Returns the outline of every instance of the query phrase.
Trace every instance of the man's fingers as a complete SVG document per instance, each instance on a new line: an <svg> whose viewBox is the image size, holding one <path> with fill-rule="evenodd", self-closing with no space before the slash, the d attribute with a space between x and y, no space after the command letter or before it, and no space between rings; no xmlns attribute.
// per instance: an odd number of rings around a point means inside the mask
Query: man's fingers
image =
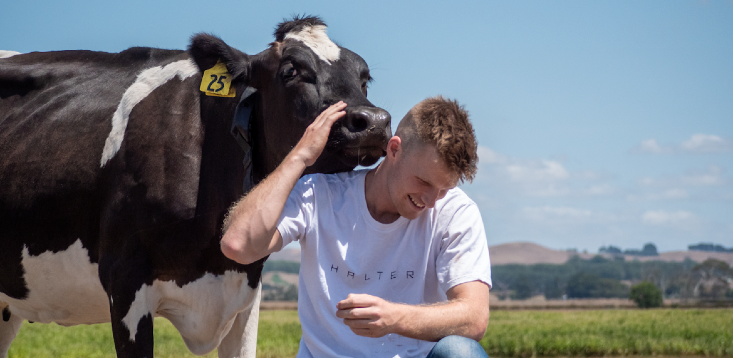
<svg viewBox="0 0 733 358"><path fill-rule="evenodd" d="M342 101L337 102L337 103L330 106L319 115L314 122L318 125L322 124L322 122L333 122L344 115L346 113L341 111L348 105ZM334 119L334 115L336 116Z"/></svg>
<svg viewBox="0 0 733 358"><path fill-rule="evenodd" d="M372 306L376 304L375 296L373 296L366 294L348 294L347 298L337 303L336 308L339 309L343 309L363 307L368 307Z"/></svg>
<svg viewBox="0 0 733 358"><path fill-rule="evenodd" d="M336 311L336 316L340 318L349 319L373 319L378 318L378 315L372 310L368 308L350 308L348 309L344 309Z"/></svg>

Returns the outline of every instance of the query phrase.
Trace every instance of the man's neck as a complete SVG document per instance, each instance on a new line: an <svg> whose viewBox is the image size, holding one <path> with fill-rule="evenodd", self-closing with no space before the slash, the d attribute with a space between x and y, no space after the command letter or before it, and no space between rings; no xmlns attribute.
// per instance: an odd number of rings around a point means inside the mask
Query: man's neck
<svg viewBox="0 0 733 358"><path fill-rule="evenodd" d="M365 197L368 210L373 219L384 224L388 224L397 220L400 216L391 200L388 190L388 175L385 169L381 163L377 168L370 170L365 177Z"/></svg>

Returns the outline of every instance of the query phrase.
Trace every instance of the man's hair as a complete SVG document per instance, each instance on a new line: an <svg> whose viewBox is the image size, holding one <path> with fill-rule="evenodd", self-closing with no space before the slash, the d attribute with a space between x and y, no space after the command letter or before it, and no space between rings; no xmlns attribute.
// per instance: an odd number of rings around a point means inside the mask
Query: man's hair
<svg viewBox="0 0 733 358"><path fill-rule="evenodd" d="M476 173L478 159L476 138L466 110L454 100L445 99L441 96L436 96L424 100L413 107L401 121L395 134L400 137L403 149L406 153L422 144L429 144L436 148L438 154L448 168L459 176L460 181L472 181Z"/></svg>

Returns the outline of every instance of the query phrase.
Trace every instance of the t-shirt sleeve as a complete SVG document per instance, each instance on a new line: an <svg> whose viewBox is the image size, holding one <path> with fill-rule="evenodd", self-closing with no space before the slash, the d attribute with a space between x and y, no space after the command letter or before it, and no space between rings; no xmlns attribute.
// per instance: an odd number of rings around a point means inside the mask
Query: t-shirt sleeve
<svg viewBox="0 0 733 358"><path fill-rule="evenodd" d="M455 212L448 224L442 240L436 263L439 286L443 292L447 292L450 288L463 283L474 281L481 281L492 287L489 251L483 224L480 213L475 203L461 205Z"/></svg>
<svg viewBox="0 0 733 358"><path fill-rule="evenodd" d="M279 221L277 228L283 240L283 247L294 241L299 240L303 238L310 223L312 217L314 206L314 195L316 177L310 176L305 176L298 181L288 197Z"/></svg>

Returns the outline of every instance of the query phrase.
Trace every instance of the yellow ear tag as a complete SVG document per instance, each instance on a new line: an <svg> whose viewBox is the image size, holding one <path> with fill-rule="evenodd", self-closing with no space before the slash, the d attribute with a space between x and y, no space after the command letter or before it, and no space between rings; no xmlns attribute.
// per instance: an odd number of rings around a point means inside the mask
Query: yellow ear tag
<svg viewBox="0 0 733 358"><path fill-rule="evenodd" d="M203 73L202 81L200 86L200 90L209 96L228 97L235 97L236 92L235 87L231 86L232 75L228 71L225 65L218 61L217 64Z"/></svg>

